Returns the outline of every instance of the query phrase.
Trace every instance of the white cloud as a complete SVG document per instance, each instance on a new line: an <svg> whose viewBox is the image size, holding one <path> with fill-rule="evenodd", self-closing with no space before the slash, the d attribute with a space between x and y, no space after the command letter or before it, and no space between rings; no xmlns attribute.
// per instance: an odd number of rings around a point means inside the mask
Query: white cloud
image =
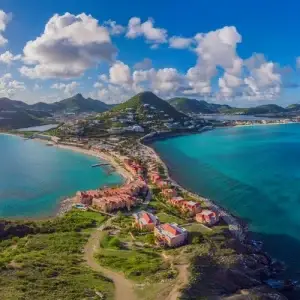
<svg viewBox="0 0 300 300"><path fill-rule="evenodd" d="M70 95L74 94L75 90L81 85L77 82L74 81L68 84L62 83L56 83L51 86L52 89L57 89L63 91L65 95Z"/></svg>
<svg viewBox="0 0 300 300"><path fill-rule="evenodd" d="M186 38L178 36L174 36L169 39L169 44L170 48L183 49L190 47L193 42L193 39L191 38Z"/></svg>
<svg viewBox="0 0 300 300"><path fill-rule="evenodd" d="M116 23L116 21L110 20L103 22L103 24L106 28L107 26L107 28L111 35L120 35L124 33L125 33L126 29L127 28L123 26Z"/></svg>
<svg viewBox="0 0 300 300"><path fill-rule="evenodd" d="M150 69L152 66L152 60L148 58L146 58L141 61L135 64L134 67L135 70L143 70Z"/></svg>
<svg viewBox="0 0 300 300"><path fill-rule="evenodd" d="M142 23L140 18L136 17L132 17L129 21L128 25L128 29L126 35L126 37L133 39L143 35L147 42L152 43L156 45L155 48L159 44L168 42L167 41L167 30L166 30L162 28L154 27L154 21L153 19L149 19L143 23Z"/></svg>
<svg viewBox="0 0 300 300"><path fill-rule="evenodd" d="M127 84L131 84L131 72L129 66L120 61L117 61L109 70L109 74L110 82L114 84L121 84L119 85Z"/></svg>
<svg viewBox="0 0 300 300"><path fill-rule="evenodd" d="M11 74L9 73L7 73L0 77L0 94L6 96L11 97L15 95L16 93L20 91L24 91L26 87L24 83L13 79Z"/></svg>
<svg viewBox="0 0 300 300"><path fill-rule="evenodd" d="M2 46L6 44L8 42L6 38L3 37L2 32L4 32L6 29L7 24L8 24L12 17L12 15L10 14L5 13L3 10L0 10L0 46Z"/></svg>
<svg viewBox="0 0 300 300"><path fill-rule="evenodd" d="M262 100L267 99L267 100L276 98L279 94L281 90L281 75L276 70L275 64L272 62L264 62L259 67L255 68L250 71L250 76L246 77L244 81L247 86L246 92L245 90L244 95L248 97L251 101L253 99L256 100Z"/></svg>
<svg viewBox="0 0 300 300"><path fill-rule="evenodd" d="M104 27L99 25L97 20L90 15L83 13L76 16L66 12L64 15L55 14L48 22L45 27L44 33L39 37L32 41L27 42L23 50L25 63L36 65L32 67L24 66L19 70L22 74L31 78L72 78L81 76L89 68L94 67L102 61L106 61L110 62L114 61L117 50L112 44L108 30Z"/></svg>
<svg viewBox="0 0 300 300"><path fill-rule="evenodd" d="M42 88L39 84L35 83L33 89L35 91L41 90Z"/></svg>
<svg viewBox="0 0 300 300"><path fill-rule="evenodd" d="M21 55L15 55L15 56L9 51L7 51L3 53L0 56L0 62L3 63L8 64L8 65L12 63L14 61L19 60L21 59Z"/></svg>

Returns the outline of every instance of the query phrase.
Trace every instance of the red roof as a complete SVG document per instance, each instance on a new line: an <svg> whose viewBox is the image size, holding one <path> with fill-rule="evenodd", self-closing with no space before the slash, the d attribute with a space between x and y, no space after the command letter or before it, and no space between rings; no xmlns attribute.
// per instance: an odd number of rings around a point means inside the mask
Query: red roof
<svg viewBox="0 0 300 300"><path fill-rule="evenodd" d="M153 221L149 215L148 213L143 213L142 217L145 221L147 224L152 223L153 223Z"/></svg>
<svg viewBox="0 0 300 300"><path fill-rule="evenodd" d="M167 231L176 236L177 235L181 233L177 231L176 228L175 228L169 224L165 223L167 224L163 224L161 227L163 228L163 230Z"/></svg>

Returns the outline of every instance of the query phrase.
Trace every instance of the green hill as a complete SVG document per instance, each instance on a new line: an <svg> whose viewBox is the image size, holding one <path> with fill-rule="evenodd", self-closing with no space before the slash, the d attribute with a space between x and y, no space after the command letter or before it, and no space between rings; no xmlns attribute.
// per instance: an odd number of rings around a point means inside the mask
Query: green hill
<svg viewBox="0 0 300 300"><path fill-rule="evenodd" d="M44 122L43 118L51 116L50 114L46 112L36 111L32 111L27 108L31 107L25 103L21 101L17 101L11 100L7 98L0 98L0 128L10 129L14 129L18 128L35 126L42 125Z"/></svg>
<svg viewBox="0 0 300 300"><path fill-rule="evenodd" d="M84 98L80 93L66 99L50 104L40 102L30 106L30 109L46 111L54 113L72 112L76 113L91 112L103 112L109 110L110 106L101 101L90 98Z"/></svg>
<svg viewBox="0 0 300 300"><path fill-rule="evenodd" d="M286 109L287 110L290 112L293 112L300 111L300 104L293 104L289 105Z"/></svg>
<svg viewBox="0 0 300 300"><path fill-rule="evenodd" d="M169 100L167 101L176 109L184 113L198 113L207 114L220 113L224 111L232 109L229 105L225 105L209 103L203 100L199 100L186 98L181 98L177 97Z"/></svg>
<svg viewBox="0 0 300 300"><path fill-rule="evenodd" d="M245 114L250 115L266 114L270 114L286 112L285 108L282 107L275 104L269 104L265 105L262 105L246 109L245 110Z"/></svg>
<svg viewBox="0 0 300 300"><path fill-rule="evenodd" d="M142 115L151 108L155 108L155 114L167 114L171 118L175 120L181 120L185 115L177 110L166 101L161 99L151 92L143 92L136 95L125 102L118 105L112 108L111 112L116 112L123 111L127 109L131 109L137 113Z"/></svg>

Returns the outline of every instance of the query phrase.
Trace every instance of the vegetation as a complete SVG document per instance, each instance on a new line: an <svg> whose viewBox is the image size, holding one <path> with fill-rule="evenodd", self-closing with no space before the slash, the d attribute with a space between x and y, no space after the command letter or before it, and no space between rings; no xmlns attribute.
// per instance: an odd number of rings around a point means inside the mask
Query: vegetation
<svg viewBox="0 0 300 300"><path fill-rule="evenodd" d="M106 219L97 213L73 211L65 216L48 221L26 222L17 221L13 222L5 221L0 221L0 231L1 235L0 250L0 298L4 300L17 299L31 300L38 299L64 299L68 300L79 299L99 299L95 292L100 292L107 299L112 299L113 286L111 282L99 274L92 271L84 265L82 258L82 250L89 236L89 230Z"/></svg>
<svg viewBox="0 0 300 300"><path fill-rule="evenodd" d="M231 109L232 108L228 105L224 105L209 103L203 100L199 100L186 98L173 98L168 101L175 109L184 113L196 113L196 114L200 113L204 114L221 113L222 111Z"/></svg>
<svg viewBox="0 0 300 300"><path fill-rule="evenodd" d="M139 114L143 114L144 108L143 104L147 104L154 107L159 111L163 111L164 114L168 114L168 116L175 119L176 120L180 120L180 119L185 116L172 107L168 102L161 99L151 92L143 92L136 95L125 102L118 105L112 108L112 111L117 112L122 111L127 109L131 109L138 113Z"/></svg>

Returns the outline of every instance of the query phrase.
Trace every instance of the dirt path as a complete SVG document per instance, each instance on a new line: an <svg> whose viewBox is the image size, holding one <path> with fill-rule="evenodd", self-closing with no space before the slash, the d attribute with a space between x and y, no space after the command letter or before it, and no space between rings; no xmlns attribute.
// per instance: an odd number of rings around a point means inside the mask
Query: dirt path
<svg viewBox="0 0 300 300"><path fill-rule="evenodd" d="M168 296L165 300L176 300L180 297L181 293L180 289L187 285L188 283L189 272L188 271L188 265L186 264L182 265L175 265L175 267L178 271L179 273L176 280L175 284L172 289Z"/></svg>
<svg viewBox="0 0 300 300"><path fill-rule="evenodd" d="M171 264L172 269L173 267L177 269L178 271L178 275L176 279L176 281L172 289L169 294L165 300L177 300L180 296L181 294L180 289L187 285L189 281L189 273L188 269L189 265L188 264L184 264L178 265L179 264L174 264L174 259L172 256L168 256L164 251L162 254L163 259L169 261Z"/></svg>
<svg viewBox="0 0 300 300"><path fill-rule="evenodd" d="M112 280L114 284L115 288L115 295L114 300L137 300L136 296L134 292L132 283L128 280L121 274L107 269L100 266L94 257L95 252L99 246L99 240L101 236L101 230L98 229L93 232L88 241L85 247L84 252L84 257L88 265L95 271L100 272L106 277Z"/></svg>

